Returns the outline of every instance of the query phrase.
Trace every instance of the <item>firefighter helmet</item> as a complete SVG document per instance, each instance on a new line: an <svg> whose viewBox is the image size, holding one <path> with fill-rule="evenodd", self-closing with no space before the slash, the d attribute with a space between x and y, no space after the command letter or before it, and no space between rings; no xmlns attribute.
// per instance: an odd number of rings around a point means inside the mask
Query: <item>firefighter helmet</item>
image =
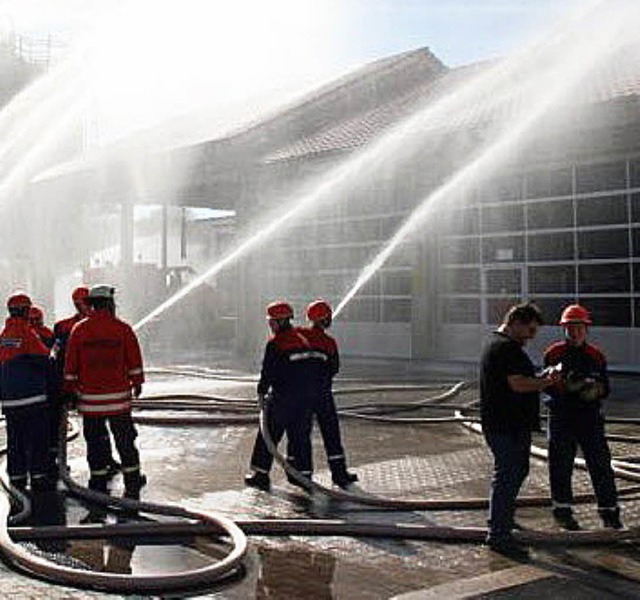
<svg viewBox="0 0 640 600"><path fill-rule="evenodd" d="M86 299L89 294L89 288L83 285L78 287L73 290L72 295L72 300L74 304L81 303L85 303Z"/></svg>
<svg viewBox="0 0 640 600"><path fill-rule="evenodd" d="M113 286L106 284L101 284L92 286L88 293L88 298L93 299L97 299L101 298L106 299L113 299L115 294L115 289Z"/></svg>
<svg viewBox="0 0 640 600"><path fill-rule="evenodd" d="M316 300L308 305L306 311L307 316L308 320L312 322L316 322L331 318L332 316L332 310L330 306L326 301L322 300Z"/></svg>
<svg viewBox="0 0 640 600"><path fill-rule="evenodd" d="M29 310L29 321L33 324L42 324L44 320L44 314L41 308L37 306L31 306Z"/></svg>
<svg viewBox="0 0 640 600"><path fill-rule="evenodd" d="M284 301L277 301L270 303L267 307L267 314L268 318L277 320L282 319L293 318L294 314L293 309L290 304Z"/></svg>
<svg viewBox="0 0 640 600"><path fill-rule="evenodd" d="M589 312L586 308L578 304L574 304L566 307L562 313L560 321L560 325L565 325L575 323L582 323L588 325L592 323Z"/></svg>
<svg viewBox="0 0 640 600"><path fill-rule="evenodd" d="M32 302L29 296L23 293L16 293L9 297L7 303L8 308L28 308L32 306Z"/></svg>

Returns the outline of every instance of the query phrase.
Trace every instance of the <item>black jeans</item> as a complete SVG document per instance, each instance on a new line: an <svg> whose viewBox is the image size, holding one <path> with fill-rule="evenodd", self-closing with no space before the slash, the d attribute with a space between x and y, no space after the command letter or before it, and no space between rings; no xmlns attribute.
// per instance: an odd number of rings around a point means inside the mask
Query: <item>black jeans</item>
<svg viewBox="0 0 640 600"><path fill-rule="evenodd" d="M484 435L488 445L494 457L494 469L491 490L489 513L489 539L494 541L506 538L510 535L513 523L516 499L521 486L529 472L529 466L531 443L531 431L527 430L509 432L493 432L485 431Z"/></svg>

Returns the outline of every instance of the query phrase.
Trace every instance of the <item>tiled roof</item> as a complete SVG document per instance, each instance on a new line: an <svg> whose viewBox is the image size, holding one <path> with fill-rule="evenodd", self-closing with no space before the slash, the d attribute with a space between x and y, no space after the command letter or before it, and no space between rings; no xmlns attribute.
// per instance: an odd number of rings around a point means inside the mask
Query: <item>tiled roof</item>
<svg viewBox="0 0 640 600"><path fill-rule="evenodd" d="M416 83L404 90L398 90L398 96L371 109L346 119L336 121L311 135L295 139L264 157L265 161L292 160L328 153L347 151L363 146L394 124L399 122L427 102L456 90L475 76L499 65L499 61L488 61L440 72L436 77ZM628 48L620 53L617 60L594 72L589 80L569 102L574 105L602 103L640 95L640 48ZM430 129L458 129L476 126L485 121L518 113L525 91L511 95L497 101L493 89L488 89L485 93L476 95L464 109L451 112L440 122L431 124Z"/></svg>

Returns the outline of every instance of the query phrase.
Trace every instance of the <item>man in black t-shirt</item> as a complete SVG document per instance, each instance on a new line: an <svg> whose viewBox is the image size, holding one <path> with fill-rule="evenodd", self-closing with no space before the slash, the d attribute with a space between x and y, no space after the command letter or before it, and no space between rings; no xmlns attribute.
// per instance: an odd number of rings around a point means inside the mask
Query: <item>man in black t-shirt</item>
<svg viewBox="0 0 640 600"><path fill-rule="evenodd" d="M491 489L489 531L486 542L492 549L501 552L518 551L511 536L514 520L515 502L521 486L529 471L529 458L531 446L531 431L539 428L539 392L551 385L558 379L557 374L552 373L536 378L534 366L523 348L529 339L534 338L542 321L541 313L535 304L527 303L511 307L497 331L492 333L482 353L480 372L481 420L485 439L494 457L494 471Z"/></svg>

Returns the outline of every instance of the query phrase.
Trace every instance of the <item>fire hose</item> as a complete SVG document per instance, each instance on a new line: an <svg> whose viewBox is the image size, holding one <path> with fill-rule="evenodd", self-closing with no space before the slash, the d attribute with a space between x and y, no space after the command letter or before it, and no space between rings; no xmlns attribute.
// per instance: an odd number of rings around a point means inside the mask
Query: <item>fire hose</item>
<svg viewBox="0 0 640 600"><path fill-rule="evenodd" d="M343 520L279 519L231 520L210 513L188 510L182 507L115 498L86 489L74 482L66 471L66 434L63 441L60 476L71 493L110 508L180 517L189 521L176 523L134 523L93 526L27 528L13 526L9 529L0 526L0 551L19 569L54 582L109 591L131 591L174 590L217 582L237 572L246 549L244 534L275 535L352 535L430 540L478 542L484 539L487 531L483 528L407 524L353 523ZM139 536L168 536L172 535L209 535L230 537L234 545L228 556L219 563L186 573L134 576L81 571L53 564L24 550L15 540ZM486 508L486 498L467 498L447 500L399 500L382 498L326 488L306 478L292 468L277 451L265 426L269 411L266 407L259 413L265 442L288 474L309 490L326 495L335 500L399 510L442 510ZM199 411L239 412L238 420L250 418L248 402L233 400L239 406L229 406L231 400L214 396L200 395L191 402L183 395L151 398L136 402L136 408ZM530 531L514 532L515 537L526 543L560 543L564 545L601 544L637 539L639 532L636 527L622 532L605 531L555 532ZM620 477L636 482L640 481L639 465L622 461L614 461L614 472ZM399 406L404 410L436 407L438 398L450 399L457 392ZM551 504L548 497L533 496L518 499L519 506L539 506ZM371 405L350 407L344 411L355 418L371 418L377 415L358 413L355 409L371 409ZM5 523L9 514L9 498L5 495L0 501L0 522ZM442 418L396 419L401 422L440 423ZM470 417L460 412L446 419L469 424ZM638 492L640 486L632 486L619 491L622 495ZM587 502L593 500L593 494L584 494L576 497L576 501ZM389 404L380 407L383 412L395 408ZM225 424L228 420L223 419L215 422ZM147 417L148 424L156 417ZM8 483L3 479L4 486L9 489Z"/></svg>

